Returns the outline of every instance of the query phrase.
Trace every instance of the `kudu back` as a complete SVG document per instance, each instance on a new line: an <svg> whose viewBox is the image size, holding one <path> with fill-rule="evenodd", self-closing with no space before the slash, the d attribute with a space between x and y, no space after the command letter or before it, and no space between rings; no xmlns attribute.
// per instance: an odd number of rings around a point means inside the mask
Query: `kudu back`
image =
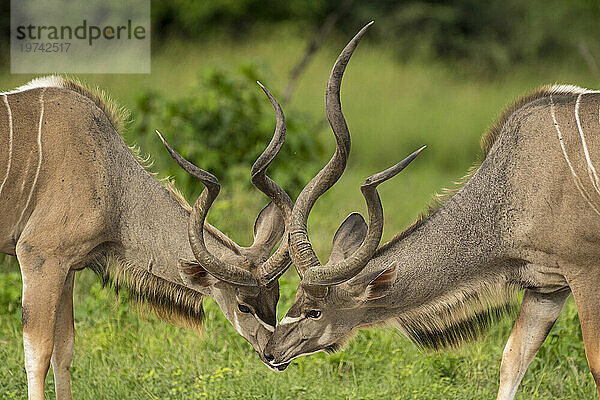
<svg viewBox="0 0 600 400"><path fill-rule="evenodd" d="M18 257L23 281L23 334L29 398L39 400L44 398L44 383L50 362L53 366L57 399L70 399L70 367L73 356L73 283L75 270L91 266L111 287L127 287L133 299L146 304L165 320L200 328L202 321L202 298L211 296L238 332L251 343L262 358L263 349L276 324L276 306L279 295L277 279L289 265L286 240L271 257L271 252L284 233L292 207L291 200L265 173L283 143L285 136L285 118L275 99L264 89L275 109L277 126L272 142L255 164L252 171L252 182L273 201L260 212L254 227L254 244L249 247L239 246L218 230L204 221L209 207L205 202L207 195L213 200L220 185L215 177L184 160L165 142L175 160L207 186L192 209L173 188L160 184L137 160L118 133L119 118L104 97L86 89L76 82L59 77L39 78L14 91L0 95L0 251Z"/></svg>
<svg viewBox="0 0 600 400"><path fill-rule="evenodd" d="M383 224L383 211L375 186L397 173L418 154L419 150L394 167L368 178L361 188L367 204L370 224L354 212L342 224L334 236L332 253L327 263L321 264L312 249L306 226L310 211L316 200L338 180L344 170L350 147L350 136L339 104L339 81L351 54L368 25L346 47L334 65L326 91L326 109L336 140L336 150L330 161L300 194L293 209L290 228L290 256L301 278L294 303L278 326L266 347L265 357L274 366L285 368L293 358L314 352L336 350L357 329L383 323L394 324L418 346L436 349L455 346L476 337L515 305L518 292L524 290L523 302L502 358L498 399L512 399L527 368L558 316L567 297L572 292L577 304L588 362L596 383L600 384L600 302L597 292L600 281L600 181L597 166L600 159L600 92L565 85L544 87L523 97L506 109L482 140L483 160L464 180L464 184L386 244L379 246Z"/></svg>

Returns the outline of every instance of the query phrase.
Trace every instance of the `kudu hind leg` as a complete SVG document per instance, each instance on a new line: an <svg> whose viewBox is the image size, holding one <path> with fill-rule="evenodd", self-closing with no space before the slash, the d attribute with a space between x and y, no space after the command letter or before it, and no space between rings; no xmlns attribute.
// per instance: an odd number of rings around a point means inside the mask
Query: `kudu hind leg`
<svg viewBox="0 0 600 400"><path fill-rule="evenodd" d="M54 331L54 346L51 361L54 376L56 397L57 400L71 400L70 377L70 368L73 357L74 349L74 336L73 303L73 288L75 271L70 271L67 276L66 280L59 303Z"/></svg>
<svg viewBox="0 0 600 400"><path fill-rule="evenodd" d="M586 356L590 370L597 386L598 396L600 399L600 297L598 294L598 289L600 285L600 276L597 274L589 274L577 279L570 283L577 306L578 313L581 326Z"/></svg>
<svg viewBox="0 0 600 400"><path fill-rule="evenodd" d="M20 263L23 285L22 305L23 309L23 337L25 357L25 367L27 375L29 400L44 400L44 382L49 368L54 346L54 328L60 300L69 270L58 261L47 258L37 252L34 246L23 241L17 244L17 257Z"/></svg>
<svg viewBox="0 0 600 400"><path fill-rule="evenodd" d="M552 293L539 293L529 290L525 290L523 301L520 308L519 313L504 350L500 370L500 383L497 400L513 400L519 385L529 365L550 331L561 311L566 300L570 294L569 290Z"/></svg>

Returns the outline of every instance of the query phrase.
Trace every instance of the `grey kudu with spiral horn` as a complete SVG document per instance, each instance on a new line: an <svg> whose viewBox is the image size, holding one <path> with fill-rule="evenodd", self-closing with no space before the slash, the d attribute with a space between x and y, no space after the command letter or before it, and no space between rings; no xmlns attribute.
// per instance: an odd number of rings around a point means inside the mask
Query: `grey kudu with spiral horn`
<svg viewBox="0 0 600 400"><path fill-rule="evenodd" d="M323 350L334 351L357 329L380 323L392 323L418 345L434 349L457 345L476 336L514 305L519 290L524 290L523 302L502 358L498 399L512 399L526 370L559 314L567 297L572 293L577 304L589 366L597 385L600 381L600 298L597 294L600 278L600 180L594 164L600 156L600 92L567 85L548 86L522 97L504 111L482 140L483 160L464 180L462 187L452 192L410 227L379 248L383 222L382 210L375 186L401 169L418 151L398 166L369 178L361 188L368 206L369 226L358 213L350 215L335 234L330 258L325 265L321 264L312 249L306 227L308 216L317 198L332 186L343 172L350 147L350 136L339 104L339 82L349 58L365 31L365 26L347 46L336 61L325 94L327 114L336 138L336 150L331 160L306 187L299 196L292 211L290 230L290 256L301 278L294 303L276 329L265 349L265 357L274 366L285 368L293 358Z"/></svg>
<svg viewBox="0 0 600 400"><path fill-rule="evenodd" d="M173 188L164 187L148 173L127 147L117 132L119 119L105 98L70 80L55 76L37 79L14 91L0 94L0 252L17 256L23 277L23 333L29 400L44 400L44 380L51 362L53 366L57 399L70 399L70 368L74 349L73 296L74 271L90 266L116 288L127 287L133 300L146 304L164 319L200 329L202 321L202 298L211 296L238 332L252 344L263 360L264 347L276 324L276 306L279 296L277 279L290 264L286 241L269 257L285 231L292 208L291 199L264 173L285 140L285 121L280 107L268 91L264 89L276 111L276 130L271 143L252 168L252 183L273 201L259 213L254 228L254 244L248 248L239 246L215 228L203 221L220 188L216 178L187 162L165 143L171 154L180 165L205 184L206 188L192 209Z"/></svg>

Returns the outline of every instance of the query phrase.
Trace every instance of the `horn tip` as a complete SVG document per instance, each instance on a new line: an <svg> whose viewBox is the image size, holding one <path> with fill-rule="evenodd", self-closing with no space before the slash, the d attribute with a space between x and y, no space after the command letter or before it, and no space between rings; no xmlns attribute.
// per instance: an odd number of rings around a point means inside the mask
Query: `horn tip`
<svg viewBox="0 0 600 400"><path fill-rule="evenodd" d="M414 152L413 153L410 157L414 158L415 157L426 148L427 148L427 145L423 145L423 146L419 148L419 149Z"/></svg>
<svg viewBox="0 0 600 400"><path fill-rule="evenodd" d="M357 36L362 37L362 36L366 31L369 28L373 25L375 21L373 20L372 20L368 23L362 28L361 29L357 35Z"/></svg>
<svg viewBox="0 0 600 400"><path fill-rule="evenodd" d="M170 146L166 140L161 133L157 130L155 130L155 132L158 136L161 141L166 148L170 151Z"/></svg>
<svg viewBox="0 0 600 400"><path fill-rule="evenodd" d="M269 90L259 81L257 80L256 82L263 91L269 98L269 99L271 98L271 94Z"/></svg>

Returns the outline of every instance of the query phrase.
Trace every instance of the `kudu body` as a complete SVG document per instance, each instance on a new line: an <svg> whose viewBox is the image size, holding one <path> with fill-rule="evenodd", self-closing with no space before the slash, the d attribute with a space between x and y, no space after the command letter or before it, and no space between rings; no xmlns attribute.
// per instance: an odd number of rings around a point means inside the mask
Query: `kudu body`
<svg viewBox="0 0 600 400"><path fill-rule="evenodd" d="M18 257L23 281L22 314L25 361L30 399L44 399L44 383L50 362L53 366L57 399L70 399L70 368L74 345L73 306L74 271L90 266L108 283L129 288L132 298L148 305L164 318L199 328L202 322L202 297L213 297L226 317L262 356L263 349L276 324L276 304L279 296L277 278L289 264L285 245L277 252L279 260L267 259L284 232L284 220L275 203L284 211L292 206L274 192L278 185L260 186L263 181L271 182L264 172L283 143L285 124L279 105L270 97L277 112L277 129L273 142L253 168L253 183L275 200L261 212L255 225L255 242L250 248L240 247L215 228L203 223L205 211L197 204L191 209L177 193L164 187L151 176L132 154L115 129L118 121L102 98L73 82L57 77L37 79L12 92L0 95L0 251ZM210 254L220 265L204 265L199 256ZM203 236L202 243L192 242L192 237ZM211 187L219 188L215 178ZM199 200L206 196L206 188Z"/></svg>
<svg viewBox="0 0 600 400"><path fill-rule="evenodd" d="M286 367L293 358L323 350L335 350L354 330L379 323L393 323L418 345L431 348L453 346L476 336L514 303L516 292L524 289L524 298L502 358L498 399L512 399L528 366L556 320L569 294L573 293L578 309L589 367L598 386L600 382L600 298L597 293L600 282L600 185L596 167L600 161L600 93L571 86L546 87L524 97L506 110L482 141L484 159L463 186L412 226L378 249L383 221L380 199L367 190L375 180L371 176L362 188L369 210L369 226L359 214L350 215L335 234L330 261L321 266L308 240L306 224L310 210L317 198L336 182L345 167L350 146L350 137L341 111L330 112L331 104L339 103L339 92L331 91L329 83L326 92L326 106L337 144L336 152L327 166L310 182L297 199L292 213L290 256L301 277L295 302L278 326L266 347L265 358L275 366ZM331 75L340 79L350 55L364 32L364 27L339 57ZM394 175L397 169L375 175L377 183Z"/></svg>

